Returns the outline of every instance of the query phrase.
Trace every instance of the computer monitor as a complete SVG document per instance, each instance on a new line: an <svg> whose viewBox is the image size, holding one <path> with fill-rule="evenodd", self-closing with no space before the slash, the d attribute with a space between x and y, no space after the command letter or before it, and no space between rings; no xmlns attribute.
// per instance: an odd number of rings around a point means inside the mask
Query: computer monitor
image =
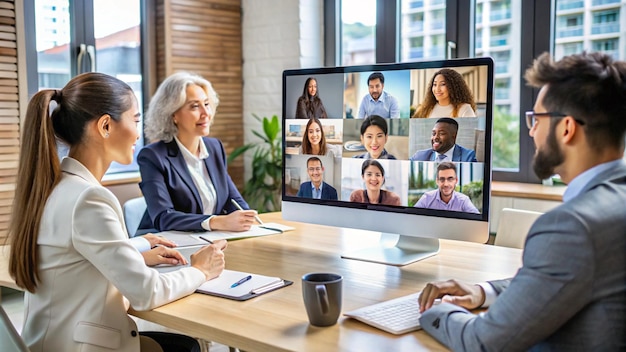
<svg viewBox="0 0 626 352"><path fill-rule="evenodd" d="M493 107L493 61L489 58L462 59L344 67L331 67L285 70L282 77L283 99L283 167L282 214L284 219L325 225L375 231L396 236L398 241L392 246L386 245L389 235L381 236L381 244L373 248L361 248L342 257L400 266L434 255L439 251L439 238L486 243L489 235L489 216L491 173L491 152Z"/></svg>

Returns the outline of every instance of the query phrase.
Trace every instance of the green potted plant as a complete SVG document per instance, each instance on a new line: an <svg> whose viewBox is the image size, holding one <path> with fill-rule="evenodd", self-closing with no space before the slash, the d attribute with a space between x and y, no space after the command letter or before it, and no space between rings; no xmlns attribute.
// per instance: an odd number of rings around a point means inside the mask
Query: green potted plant
<svg viewBox="0 0 626 352"><path fill-rule="evenodd" d="M263 141L262 142L250 143L244 145L234 150L228 158L228 163L250 150L254 151L252 158L252 177L246 181L242 194L252 209L256 209L259 213L277 211L281 209L282 165L282 144L281 127L278 117L275 115L270 119L266 117L261 118L254 114L254 118L261 122L263 129L262 133L253 130L252 133Z"/></svg>

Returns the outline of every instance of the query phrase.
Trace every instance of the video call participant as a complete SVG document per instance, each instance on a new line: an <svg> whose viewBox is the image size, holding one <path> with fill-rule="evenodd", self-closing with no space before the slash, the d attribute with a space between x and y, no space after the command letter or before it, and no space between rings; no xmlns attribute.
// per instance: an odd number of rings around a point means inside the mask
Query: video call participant
<svg viewBox="0 0 626 352"><path fill-rule="evenodd" d="M29 102L24 121L25 134L20 147L20 156L13 209L9 227L10 252L8 270L17 285L25 290L24 323L21 335L30 351L95 351L114 350L123 351L158 350L167 343L173 349L181 351L198 350L199 346L195 339L183 335L164 333L137 333L137 325L127 314L128 304L137 310L149 310L191 294L205 281L219 276L225 265L224 257L225 241L218 241L195 252L191 258L191 266L163 274L147 267L141 254L132 246L125 229L121 205L113 193L101 185L101 179L113 161L129 165L133 159L134 146L139 136L137 124L140 120L140 112L134 92L126 83L105 74L91 72L75 76L60 90L45 89L36 93ZM69 148L69 155L59 162L55 138L61 139ZM56 106L50 115L50 101L56 101Z"/></svg>
<svg viewBox="0 0 626 352"><path fill-rule="evenodd" d="M444 68L435 73L430 83L424 99L412 117L416 118L445 117L475 117L476 106L473 95L462 76L456 71L452 69Z"/></svg>
<svg viewBox="0 0 626 352"><path fill-rule="evenodd" d="M422 313L421 326L438 340L454 351L515 351L519 350L556 351L626 351L626 226L623 207L615 205L626 203L626 163L623 159L626 130L626 62L613 60L611 56L598 52L573 55L554 62L548 53L542 54L526 72L525 78L532 87L540 88L533 110L525 114L536 149L532 167L541 180L558 173L568 186L563 196L563 204L539 217L531 227L525 241L522 266L512 279L493 281L476 285L467 284L454 280L430 283L424 288L419 298ZM488 306L489 310L476 316L465 310ZM433 306L435 298L442 298L443 303Z"/></svg>
<svg viewBox="0 0 626 352"><path fill-rule="evenodd" d="M385 170L379 162L375 160L365 160L362 165L362 170L361 174L365 186L365 190L356 190L351 193L350 197L350 201L363 203L401 206L401 200L399 196L393 192L381 189L385 182Z"/></svg>
<svg viewBox="0 0 626 352"><path fill-rule="evenodd" d="M148 139L156 142L145 146L138 155L141 178L140 187L147 203L147 211L139 226L140 230L154 228L159 231L173 230L186 231L209 231L214 230L243 231L248 230L255 221L256 210L239 210L232 203L231 199L236 201L244 209L249 208L228 174L225 153L222 143L217 139L208 137L219 101L210 83L202 77L186 72L179 72L170 76L163 81L152 98L145 118L145 134Z"/></svg>
<svg viewBox="0 0 626 352"><path fill-rule="evenodd" d="M369 94L364 96L359 107L357 118L362 119L366 118L367 116L376 115L386 118L400 118L400 111L397 99L385 91L384 90L384 75L380 72L373 72L368 78L368 86Z"/></svg>
<svg viewBox="0 0 626 352"><path fill-rule="evenodd" d="M436 182L438 189L430 191L424 193L413 207L440 210L456 211L474 213L480 213L468 196L455 190L458 180L456 168L455 164L451 162L443 162L437 165L437 171Z"/></svg>
<svg viewBox="0 0 626 352"><path fill-rule="evenodd" d="M296 197L301 197L328 200L338 200L338 195L336 189L323 181L324 168L321 160L317 157L310 157L307 161L307 172L311 181L308 181L301 184Z"/></svg>
<svg viewBox="0 0 626 352"><path fill-rule="evenodd" d="M413 161L434 161L477 162L474 150L468 149L456 144L456 140L458 129L458 122L452 118L439 118L432 129L431 140L432 148L418 151L409 159Z"/></svg>
<svg viewBox="0 0 626 352"><path fill-rule="evenodd" d="M319 97L319 93L317 84L317 80L313 77L309 77L305 82L302 95L298 98L295 116L297 118L303 119L308 118L328 118L327 113L321 100Z"/></svg>
<svg viewBox="0 0 626 352"><path fill-rule="evenodd" d="M385 149L385 145L388 139L388 128L387 121L379 115L371 115L364 119L360 129L361 137L360 137L362 145L364 146L367 152L359 155L355 155L354 158L371 159L396 159L396 157L388 153Z"/></svg>
<svg viewBox="0 0 626 352"><path fill-rule="evenodd" d="M328 156L341 157L342 147L338 145L328 144L326 141L325 134L320 120L316 118L311 118L307 123L303 134L301 146L299 148L299 154L304 154Z"/></svg>

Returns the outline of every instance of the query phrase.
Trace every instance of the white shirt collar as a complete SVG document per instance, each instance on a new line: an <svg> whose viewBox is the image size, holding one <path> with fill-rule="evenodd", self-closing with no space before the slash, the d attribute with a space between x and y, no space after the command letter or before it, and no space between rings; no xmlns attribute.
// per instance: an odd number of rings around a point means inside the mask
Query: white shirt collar
<svg viewBox="0 0 626 352"><path fill-rule="evenodd" d="M201 138L199 141L199 155L197 156L190 152L182 143L177 137L178 136L174 136L174 140L175 140L185 159L192 158L192 160L199 160L206 159L209 155L208 151L205 144L203 142Z"/></svg>

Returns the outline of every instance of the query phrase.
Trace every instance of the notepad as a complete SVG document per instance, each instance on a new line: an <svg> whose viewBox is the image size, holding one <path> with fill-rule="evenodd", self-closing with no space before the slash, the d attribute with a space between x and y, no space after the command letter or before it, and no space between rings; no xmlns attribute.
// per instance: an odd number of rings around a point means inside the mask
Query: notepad
<svg viewBox="0 0 626 352"><path fill-rule="evenodd" d="M278 277L273 277L231 270L224 270L219 277L208 281L202 284L196 291L197 292L227 298L237 300L245 300L280 288L292 284L291 281L284 280ZM230 286L249 275L253 278L235 287Z"/></svg>
<svg viewBox="0 0 626 352"><path fill-rule="evenodd" d="M231 240L264 236L278 234L295 229L293 227L277 223L265 223L262 225L253 225L250 230L241 232L221 231L196 232L192 233L179 231L164 231L157 234L175 242L178 247L204 245L208 244L203 238L212 241L223 239L227 240Z"/></svg>

